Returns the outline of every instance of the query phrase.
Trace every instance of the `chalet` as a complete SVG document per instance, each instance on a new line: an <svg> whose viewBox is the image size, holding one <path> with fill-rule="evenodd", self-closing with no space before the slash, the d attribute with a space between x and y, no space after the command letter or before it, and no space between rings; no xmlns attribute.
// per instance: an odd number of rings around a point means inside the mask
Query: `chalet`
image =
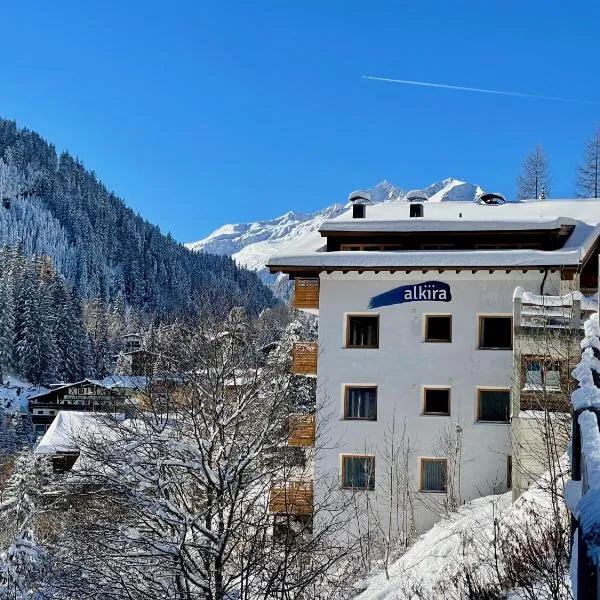
<svg viewBox="0 0 600 600"><path fill-rule="evenodd" d="M98 413L79 411L59 410L55 418L36 445L34 452L37 456L45 456L51 460L54 473L60 474L69 471L74 467L81 454L81 444L84 439L86 443L95 436L105 437L110 435L110 429L102 419L102 415Z"/></svg>
<svg viewBox="0 0 600 600"><path fill-rule="evenodd" d="M123 388L115 387L109 384L87 379L79 382L63 384L44 392L29 397L29 411L32 421L34 433L37 437L44 434L60 410L61 411L110 412L115 412L123 410L131 394Z"/></svg>
<svg viewBox="0 0 600 600"><path fill-rule="evenodd" d="M137 349L120 353L117 357L116 375L139 376L144 376L148 377L154 374L157 357L156 354L144 349Z"/></svg>
<svg viewBox="0 0 600 600"><path fill-rule="evenodd" d="M506 202L500 194L487 195L478 202L431 202L414 193L410 202L369 203L368 193L350 195L351 209L337 218L322 222L318 235L305 238L272 257L267 265L272 273L286 273L294 283L293 307L319 314L319 343L299 343L294 347L293 372L318 378L316 429L327 428L327 438L339 442L316 448L315 483L301 482L291 491L292 505L300 513L298 494L310 489L316 503L327 490L319 488L326 474L337 473L340 493L368 498L369 507L386 514L390 427L409 432L403 465L413 503L409 512L418 531L426 531L438 518L441 507L511 487L513 476L513 443L511 419L530 409L526 379L559 377L551 360L545 364L533 360L535 352L522 337L529 329L513 302L516 287L543 296L564 297L576 292L579 299L598 292L598 253L600 245L600 200L569 200ZM567 308L573 319L581 319L581 305ZM518 398L514 378L520 378ZM568 373L569 362L558 370ZM519 435L530 435L524 425Z"/></svg>

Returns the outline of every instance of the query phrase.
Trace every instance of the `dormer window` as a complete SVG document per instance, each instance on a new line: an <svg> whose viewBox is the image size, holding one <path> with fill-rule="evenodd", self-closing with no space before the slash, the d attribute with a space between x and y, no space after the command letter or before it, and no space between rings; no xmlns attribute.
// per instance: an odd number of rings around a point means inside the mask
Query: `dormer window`
<svg viewBox="0 0 600 600"><path fill-rule="evenodd" d="M415 202L410 204L409 215L412 218L422 218L424 210L423 212L424 207L422 203L419 203Z"/></svg>
<svg viewBox="0 0 600 600"><path fill-rule="evenodd" d="M353 215L352 215L354 219L359 218L365 218L366 208L364 204L360 203L354 203L353 206Z"/></svg>
<svg viewBox="0 0 600 600"><path fill-rule="evenodd" d="M359 190L349 193L348 201L352 204L352 208L353 212L352 216L354 219L361 218L366 218L366 205L372 203L370 197L370 192L366 191Z"/></svg>

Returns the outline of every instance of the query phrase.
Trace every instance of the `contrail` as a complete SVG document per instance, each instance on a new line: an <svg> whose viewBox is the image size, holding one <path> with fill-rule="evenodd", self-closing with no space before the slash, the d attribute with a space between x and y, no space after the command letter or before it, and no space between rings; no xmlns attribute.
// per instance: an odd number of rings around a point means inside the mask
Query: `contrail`
<svg viewBox="0 0 600 600"><path fill-rule="evenodd" d="M600 105L600 102L562 97L549 96L507 91L478 88L437 83L426 82L407 80L370 76L362 76L364 79L416 86L438 88L463 91L526 98L566 102L593 105Z"/></svg>

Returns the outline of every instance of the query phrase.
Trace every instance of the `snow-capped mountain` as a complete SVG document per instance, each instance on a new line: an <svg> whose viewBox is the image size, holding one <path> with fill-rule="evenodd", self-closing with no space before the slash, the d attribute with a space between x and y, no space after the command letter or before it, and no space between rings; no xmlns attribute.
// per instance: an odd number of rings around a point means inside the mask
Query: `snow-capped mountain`
<svg viewBox="0 0 600 600"><path fill-rule="evenodd" d="M258 272L262 280L273 287L275 292L286 296L286 286L282 280L270 274L265 266L270 257L290 243L294 243L307 236L316 234L323 221L333 218L349 209L349 204L334 204L313 213L290 211L275 219L242 224L227 224L218 229L202 240L186 244L188 249L232 256L239 265ZM432 184L422 189L430 202L453 201L474 201L477 195L483 191L478 185L450 178ZM397 202L405 201L407 192L387 181L383 181L369 190L373 202Z"/></svg>

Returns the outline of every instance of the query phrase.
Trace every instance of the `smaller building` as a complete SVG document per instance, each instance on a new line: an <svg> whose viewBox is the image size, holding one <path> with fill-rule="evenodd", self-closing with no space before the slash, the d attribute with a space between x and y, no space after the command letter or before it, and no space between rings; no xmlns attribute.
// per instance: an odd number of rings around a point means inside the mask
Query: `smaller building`
<svg viewBox="0 0 600 600"><path fill-rule="evenodd" d="M541 475L550 468L552 460L566 451L571 431L571 394L577 385L571 374L581 357L581 343L585 321L597 308L597 301L588 299L579 291L574 291L562 296L538 295L517 287L513 297L513 317L514 337L512 401L512 487L515 500Z"/></svg>
<svg viewBox="0 0 600 600"><path fill-rule="evenodd" d="M63 473L72 469L77 461L81 453L81 443L90 437L99 435L105 437L109 431L103 423L98 413L68 411L60 410L39 441L34 452L38 456L45 456L51 460L54 473Z"/></svg>
<svg viewBox="0 0 600 600"><path fill-rule="evenodd" d="M121 352L117 357L116 375L121 376L152 376L154 372L157 358L156 354L144 349L136 349L131 351Z"/></svg>
<svg viewBox="0 0 600 600"><path fill-rule="evenodd" d="M102 382L86 379L78 382L63 384L42 393L29 397L29 411L31 418L35 437L43 435L52 423L59 411L114 412L123 411L127 400L131 394L126 392L124 388L110 386Z"/></svg>

